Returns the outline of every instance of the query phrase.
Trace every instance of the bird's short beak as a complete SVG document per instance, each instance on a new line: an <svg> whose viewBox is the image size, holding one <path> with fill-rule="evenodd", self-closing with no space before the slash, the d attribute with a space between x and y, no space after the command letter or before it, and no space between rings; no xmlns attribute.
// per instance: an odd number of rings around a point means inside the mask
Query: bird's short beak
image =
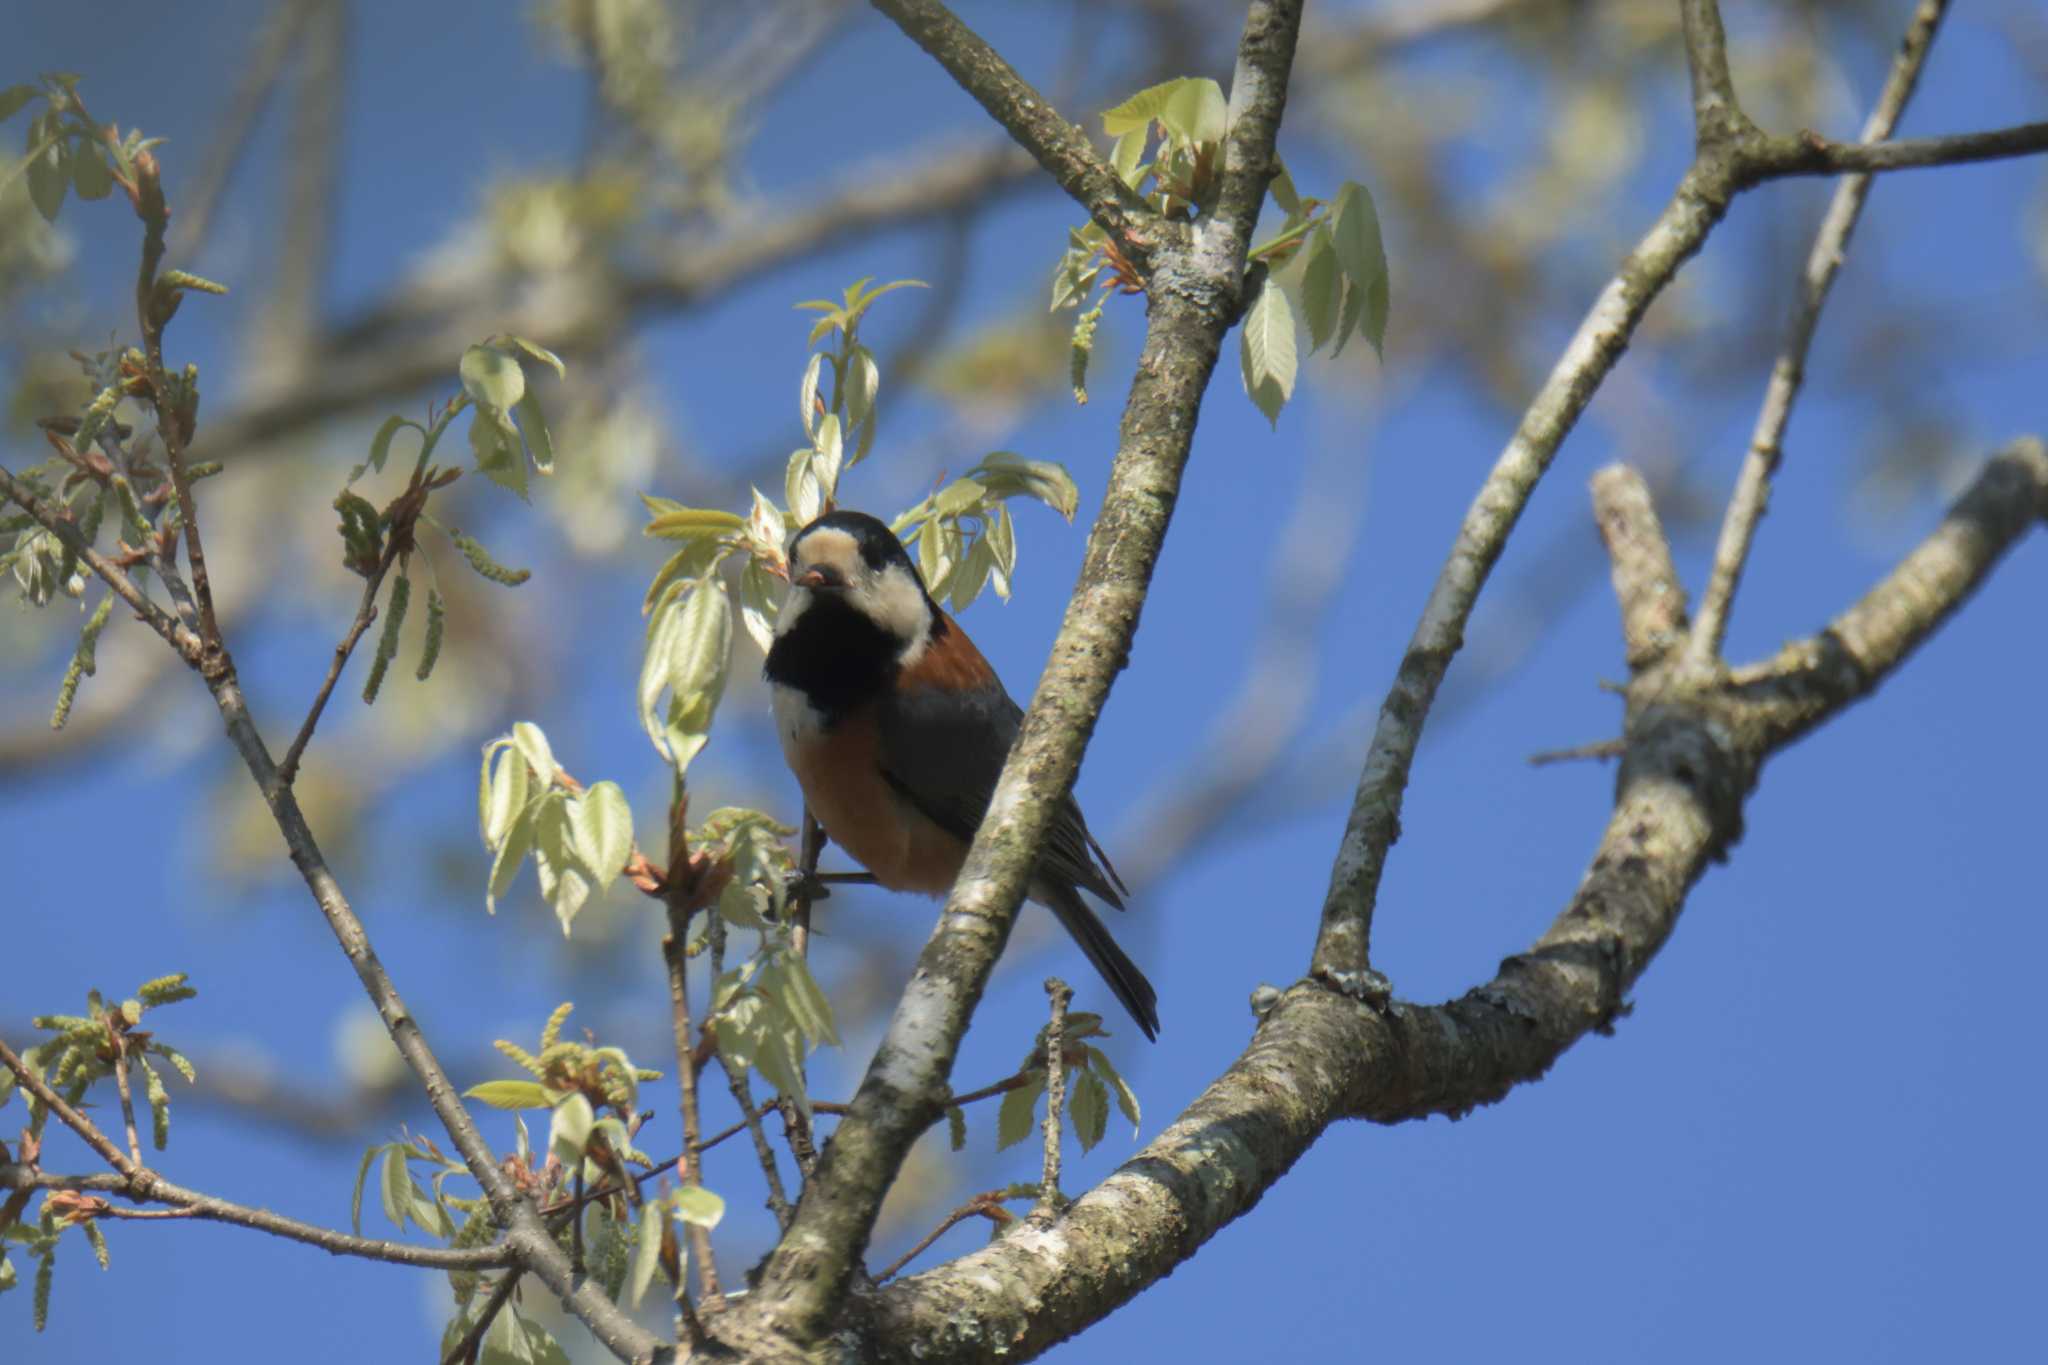
<svg viewBox="0 0 2048 1365"><path fill-rule="evenodd" d="M815 566L800 573L794 580L795 586L814 589L837 589L846 587L843 577L833 570L824 566Z"/></svg>

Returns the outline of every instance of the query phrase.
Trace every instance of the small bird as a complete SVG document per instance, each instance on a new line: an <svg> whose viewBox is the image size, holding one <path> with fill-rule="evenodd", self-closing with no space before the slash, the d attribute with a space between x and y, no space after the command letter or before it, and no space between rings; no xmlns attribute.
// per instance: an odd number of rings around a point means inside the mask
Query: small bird
<svg viewBox="0 0 2048 1365"><path fill-rule="evenodd" d="M782 749L813 814L827 832L885 888L941 895L954 885L1020 726L1023 714L960 625L933 601L905 548L886 524L864 513L841 510L822 515L794 535L788 552L790 588L765 665ZM1149 1039L1159 1028L1155 990L1078 892L1084 888L1121 911L1125 889L1069 794L1058 809L1026 894L1053 911Z"/></svg>

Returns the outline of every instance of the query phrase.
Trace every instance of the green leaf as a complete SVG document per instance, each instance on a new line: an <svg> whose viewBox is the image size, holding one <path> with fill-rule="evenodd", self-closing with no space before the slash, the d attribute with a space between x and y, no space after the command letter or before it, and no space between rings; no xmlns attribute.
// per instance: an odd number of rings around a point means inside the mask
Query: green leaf
<svg viewBox="0 0 2048 1365"><path fill-rule="evenodd" d="M1362 185L1346 181L1340 189L1332 209L1331 235L1337 258L1352 291L1363 291L1356 307L1356 324L1378 351L1383 340L1387 309L1387 264L1378 216L1370 193ZM1349 329L1340 328L1340 346ZM1347 299L1347 318L1354 311ZM1374 300L1374 286L1378 285L1377 305Z"/></svg>
<svg viewBox="0 0 2048 1365"><path fill-rule="evenodd" d="M1068 1114L1084 1152L1091 1150L1104 1136L1109 1105L1108 1094L1102 1080L1092 1072L1082 1071L1069 1078Z"/></svg>
<svg viewBox="0 0 2048 1365"><path fill-rule="evenodd" d="M800 419L807 438L812 437L820 414L817 395L826 353L821 351L810 354L800 385Z"/></svg>
<svg viewBox="0 0 2048 1365"><path fill-rule="evenodd" d="M72 158L72 178L75 189L82 200L95 201L108 197L113 185L113 179L101 148L82 142Z"/></svg>
<svg viewBox="0 0 2048 1365"><path fill-rule="evenodd" d="M1290 225L1305 216L1306 211L1290 173L1280 156L1276 153L1273 158L1274 173L1269 185L1269 192L1275 203L1283 211Z"/></svg>
<svg viewBox="0 0 2048 1365"><path fill-rule="evenodd" d="M1170 130L1191 142L1221 142L1226 132L1227 104L1219 84L1211 78L1200 77L1182 79L1169 94L1157 117Z"/></svg>
<svg viewBox="0 0 2048 1365"><path fill-rule="evenodd" d="M420 432L424 441L427 432L418 424L398 415L391 415L379 426L370 446L367 462L369 468L381 473L384 469L392 441L399 430L408 426Z"/></svg>
<svg viewBox="0 0 2048 1365"><path fill-rule="evenodd" d="M465 1097L475 1099L494 1108L509 1110L545 1108L550 1106L547 1089L536 1081L509 1079L502 1079L479 1083L464 1092Z"/></svg>
<svg viewBox="0 0 2048 1365"><path fill-rule="evenodd" d="M950 608L956 614L962 612L973 602L987 582L994 566L993 557L986 536L976 539L950 580L949 587Z"/></svg>
<svg viewBox="0 0 2048 1365"><path fill-rule="evenodd" d="M669 1201L664 1199L649 1199L642 1207L635 1239L635 1246L625 1290L628 1307L638 1308L659 1267L663 1224L668 1215Z"/></svg>
<svg viewBox="0 0 2048 1365"><path fill-rule="evenodd" d="M404 1226L406 1213L410 1206L413 1189L403 1146L393 1143L386 1148L381 1173L380 1190L384 1211L392 1223L402 1230Z"/></svg>
<svg viewBox="0 0 2048 1365"><path fill-rule="evenodd" d="M529 390L518 400L515 409L518 425L538 472L544 476L553 474L554 452L551 436L537 396L533 391Z"/></svg>
<svg viewBox="0 0 2048 1365"><path fill-rule="evenodd" d="M779 1003L795 1022L809 1043L838 1046L840 1042L829 1000L817 983L804 958L791 952L777 952L763 968L760 977L761 988Z"/></svg>
<svg viewBox="0 0 2048 1365"><path fill-rule="evenodd" d="M1297 364L1294 317L1283 290L1269 275L1243 321L1241 332L1241 365L1245 388L1257 406L1277 428L1277 418L1294 389Z"/></svg>
<svg viewBox="0 0 2048 1365"><path fill-rule="evenodd" d="M1190 78L1175 78L1140 91L1102 115L1105 132L1112 137L1120 137L1134 130L1141 130L1160 116L1171 98Z"/></svg>
<svg viewBox="0 0 2048 1365"><path fill-rule="evenodd" d="M1090 1048L1087 1052L1087 1061L1110 1085L1110 1093L1116 1096L1116 1106L1130 1122L1130 1136L1139 1137L1139 1097L1110 1060L1110 1055L1101 1048Z"/></svg>
<svg viewBox="0 0 2048 1365"><path fill-rule="evenodd" d="M814 441L817 458L813 467L822 489L835 488L843 463L843 431L838 415L828 413L819 422ZM800 518L804 525L810 518Z"/></svg>
<svg viewBox="0 0 2048 1365"><path fill-rule="evenodd" d="M422 1191L415 1182L409 1209L410 1216L417 1225L431 1236L446 1239L454 1236L455 1228L446 1208Z"/></svg>
<svg viewBox="0 0 2048 1365"><path fill-rule="evenodd" d="M566 369L564 363L554 352L525 338L514 335L506 335L496 339L512 346L519 353L529 359L548 365L556 374L558 379L566 378Z"/></svg>
<svg viewBox="0 0 2048 1365"><path fill-rule="evenodd" d="M46 111L30 128L29 144L30 156L26 163L28 186L32 202L46 222L54 223L70 184L68 139L57 134L57 121L52 111Z"/></svg>
<svg viewBox="0 0 2048 1365"><path fill-rule="evenodd" d="M1310 352L1318 350L1328 342L1336 332L1341 316L1344 283L1330 236L1325 226L1317 226L1304 249L1304 261L1300 277L1300 292L1303 311L1311 339Z"/></svg>
<svg viewBox="0 0 2048 1365"><path fill-rule="evenodd" d="M22 109L28 101L40 93L36 86L28 84L17 84L0 90L0 122L4 122Z"/></svg>
<svg viewBox="0 0 2048 1365"><path fill-rule="evenodd" d="M634 831L630 807L621 789L615 782L601 781L594 784L570 804L568 814L577 852L582 861L599 877L598 890L606 890L619 874L631 852Z"/></svg>
<svg viewBox="0 0 2048 1365"><path fill-rule="evenodd" d="M573 1092L554 1107L550 1123L549 1149L564 1165L572 1169L582 1160L591 1131L595 1124L595 1115L589 1099L579 1091Z"/></svg>
<svg viewBox="0 0 2048 1365"><path fill-rule="evenodd" d="M361 1213L362 1199L371 1166L379 1153L385 1150L386 1144L378 1144L367 1148L360 1164L353 1191L351 1207L351 1226L355 1235L362 1235Z"/></svg>
<svg viewBox="0 0 2048 1365"><path fill-rule="evenodd" d="M1134 187L1138 181L1144 152L1148 142L1149 124L1143 123L1124 131L1117 139L1112 152L1112 165L1119 177L1127 186Z"/></svg>
<svg viewBox="0 0 2048 1365"><path fill-rule="evenodd" d="M528 481L527 458L517 429L502 411L479 405L473 411L468 437L477 468L491 480L523 499L527 499Z"/></svg>
<svg viewBox="0 0 2048 1365"><path fill-rule="evenodd" d="M463 387L480 409L490 409L501 414L513 408L526 392L525 376L516 358L506 351L490 345L472 345L465 350L459 364L459 373Z"/></svg>
<svg viewBox="0 0 2048 1365"><path fill-rule="evenodd" d="M687 1185L676 1190L672 1196L676 1218L682 1222L707 1229L715 1229L724 1216L726 1205L722 1197L698 1185Z"/></svg>
<svg viewBox="0 0 2048 1365"><path fill-rule="evenodd" d="M780 590L776 579L758 559L750 557L741 572L738 582L738 592L742 624L749 635L765 654L773 645L775 619L779 611Z"/></svg>
<svg viewBox="0 0 2048 1365"><path fill-rule="evenodd" d="M1080 504L1078 488L1063 466L1053 462L1028 460L1007 450L987 455L971 473L971 477L986 488L992 498L1007 498L1021 493L1033 497L1059 512L1067 521L1072 522Z"/></svg>
<svg viewBox="0 0 2048 1365"><path fill-rule="evenodd" d="M856 344L849 357L845 391L847 420L849 424L857 427L868 421L872 415L879 387L879 370L872 354L865 346ZM836 467L831 476L836 479Z"/></svg>
<svg viewBox="0 0 2048 1365"><path fill-rule="evenodd" d="M642 496L653 516L642 532L651 537L687 540L742 531L747 527L746 519L723 509L700 509L684 507L666 500Z"/></svg>
<svg viewBox="0 0 2048 1365"><path fill-rule="evenodd" d="M485 847L494 848L501 844L515 817L525 810L529 793L529 766L508 740L499 740L485 748L479 795L480 829Z"/></svg>
<svg viewBox="0 0 2048 1365"><path fill-rule="evenodd" d="M998 1150L1004 1150L1024 1140L1031 1135L1034 1125L1034 1111L1037 1098L1045 1089L1045 1081L1041 1078L1006 1093L999 1108L997 1128Z"/></svg>
<svg viewBox="0 0 2048 1365"><path fill-rule="evenodd" d="M513 725L512 740L515 748L533 770L535 784L543 791L553 782L557 768L549 743L543 731L534 723L521 721Z"/></svg>
<svg viewBox="0 0 2048 1365"><path fill-rule="evenodd" d="M487 881L486 913L494 914L496 901L507 893L528 853L532 851L535 824L532 807L521 806L496 849ZM515 756L507 762L523 768Z"/></svg>
<svg viewBox="0 0 2048 1365"><path fill-rule="evenodd" d="M787 461L785 475L785 501L792 521L799 525L809 524L823 509L823 492L813 466L817 454L808 446L795 449ZM836 428L837 418L828 414L825 420Z"/></svg>
<svg viewBox="0 0 2048 1365"><path fill-rule="evenodd" d="M662 742L656 745L665 752L680 773L707 741L710 724L725 684L731 649L731 609L725 586L716 580L703 580L677 610L677 620L666 658L666 683L674 695Z"/></svg>

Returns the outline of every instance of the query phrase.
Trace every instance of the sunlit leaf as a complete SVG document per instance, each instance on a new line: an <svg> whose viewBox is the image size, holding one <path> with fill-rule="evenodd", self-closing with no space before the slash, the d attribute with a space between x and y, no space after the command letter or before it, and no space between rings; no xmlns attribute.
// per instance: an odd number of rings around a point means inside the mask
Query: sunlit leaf
<svg viewBox="0 0 2048 1365"><path fill-rule="evenodd" d="M1101 1140L1105 1133L1109 1103L1107 1091L1101 1079L1092 1072L1082 1071L1069 1077L1068 1113L1084 1152L1090 1150Z"/></svg>
<svg viewBox="0 0 2048 1365"><path fill-rule="evenodd" d="M465 350L459 364L459 374L465 390L479 407L493 409L500 413L511 410L527 390L524 373L514 355L490 345L472 345Z"/></svg>
<svg viewBox="0 0 2048 1365"><path fill-rule="evenodd" d="M533 769L534 779L539 788L544 789L553 782L557 769L548 740L540 727L530 722L521 721L513 725L512 736L514 747Z"/></svg>
<svg viewBox="0 0 2048 1365"><path fill-rule="evenodd" d="M997 1126L998 1151L1003 1150L1024 1140L1031 1135L1034 1125L1034 1111L1037 1098L1045 1090L1043 1077L1005 1093L999 1108Z"/></svg>
<svg viewBox="0 0 2048 1365"><path fill-rule="evenodd" d="M552 1111L549 1136L549 1149L564 1165L572 1168L582 1160L591 1131L595 1124L595 1114L588 1098L581 1091L573 1092L556 1105Z"/></svg>
<svg viewBox="0 0 2048 1365"><path fill-rule="evenodd" d="M630 807L620 787L612 781L600 781L592 785L569 805L568 814L577 853L598 879L598 891L606 890L619 874L631 852L634 832Z"/></svg>
<svg viewBox="0 0 2048 1365"><path fill-rule="evenodd" d="M502 1079L479 1083L464 1092L465 1097L475 1099L494 1108L509 1110L540 1108L548 1107L550 1103L547 1089L536 1081Z"/></svg>
<svg viewBox="0 0 2048 1365"><path fill-rule="evenodd" d="M1245 317L1241 329L1241 366L1245 387L1259 409L1277 426L1277 418L1294 389L1297 365L1294 317L1284 291L1269 275Z"/></svg>
<svg viewBox="0 0 2048 1365"><path fill-rule="evenodd" d="M724 1216L726 1205L722 1197L700 1185L686 1185L676 1190L672 1196L675 1209L675 1215L680 1221L708 1229L715 1229Z"/></svg>

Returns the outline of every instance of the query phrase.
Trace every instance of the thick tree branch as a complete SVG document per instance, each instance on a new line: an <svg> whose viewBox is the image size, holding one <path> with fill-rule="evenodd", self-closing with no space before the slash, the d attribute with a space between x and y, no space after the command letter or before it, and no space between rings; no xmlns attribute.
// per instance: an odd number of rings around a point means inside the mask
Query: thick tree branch
<svg viewBox="0 0 2048 1365"><path fill-rule="evenodd" d="M1444 1005L1370 1007L1311 979L1292 987L1265 1017L1244 1054L1171 1127L1057 1219L1020 1227L990 1247L865 1295L860 1306L882 1359L940 1364L982 1360L991 1340L1022 1360L1100 1320L1166 1274L1257 1201L1334 1120L1353 1116L1387 1124L1434 1114L1461 1114L1543 1074L1572 1042L1624 1014L1627 991L1671 932L1690 887L1739 835L1742 805L1767 755L1852 703L1957 608L1998 558L2029 526L2048 519L2048 450L2031 440L1999 456L1937 531L1873 592L1820 635L1793 648L1752 680L1690 682L1678 658L1644 671L1629 688L1627 746L1612 816L1586 875L1563 912L1529 950L1506 961L1495 979ZM1854 658L1826 671L1800 661Z"/></svg>
<svg viewBox="0 0 2048 1365"><path fill-rule="evenodd" d="M1845 177L1837 187L1811 249L1802 279L1802 290L1788 336L1773 369L1752 439L1724 520L1688 649L1692 665L1703 668L1718 656L1725 637L1728 614L1758 526L1767 508L1771 483L1782 457L1782 442L1790 414L1804 380L1806 360L1823 307L1873 182L1868 173ZM1885 86L1861 133L1865 144L1888 139L1913 92L1947 6L1947 0L1922 0L1898 51Z"/></svg>
<svg viewBox="0 0 2048 1365"><path fill-rule="evenodd" d="M1771 661L1733 673L1734 684L1751 704L1764 709L1772 745L1782 746L1813 728L1843 706L1869 693L1970 596L2006 550L2032 526L2048 522L2048 449L2039 438L2025 438L1998 454L1951 508L1939 526L1894 571L1818 635L1786 646Z"/></svg>
<svg viewBox="0 0 2048 1365"><path fill-rule="evenodd" d="M1388 851L1398 835L1402 796L1427 717L1477 599L1532 493L1595 390L1615 366L1647 309L1724 214L1738 186L1726 158L1702 157L1690 168L1661 214L1596 300L1535 397L1462 522L1450 555L1430 594L1377 721L1331 876L1312 965L1314 975L1354 990L1371 991L1370 934L1376 894Z"/></svg>
<svg viewBox="0 0 2048 1365"><path fill-rule="evenodd" d="M1116 242L1134 262L1143 261L1155 244L1162 221L1096 152L1084 133L1066 120L993 49L937 0L873 0L873 4L943 67L973 97Z"/></svg>
<svg viewBox="0 0 2048 1365"><path fill-rule="evenodd" d="M1182 478L1202 396L1237 308L1245 254L1270 165L1301 15L1299 1L1254 3L1248 13L1233 84L1233 128L1218 213L1197 225L1189 248L1165 247L1155 259L1147 332L1126 406L1109 488L1052 654L972 850L862 1084L802 1194L796 1216L740 1312L771 1335L804 1343L828 1332L859 1263L883 1197L914 1140L941 1112L958 1043L1013 924L1035 854L1058 801L1069 789L1111 683L1124 664Z"/></svg>

